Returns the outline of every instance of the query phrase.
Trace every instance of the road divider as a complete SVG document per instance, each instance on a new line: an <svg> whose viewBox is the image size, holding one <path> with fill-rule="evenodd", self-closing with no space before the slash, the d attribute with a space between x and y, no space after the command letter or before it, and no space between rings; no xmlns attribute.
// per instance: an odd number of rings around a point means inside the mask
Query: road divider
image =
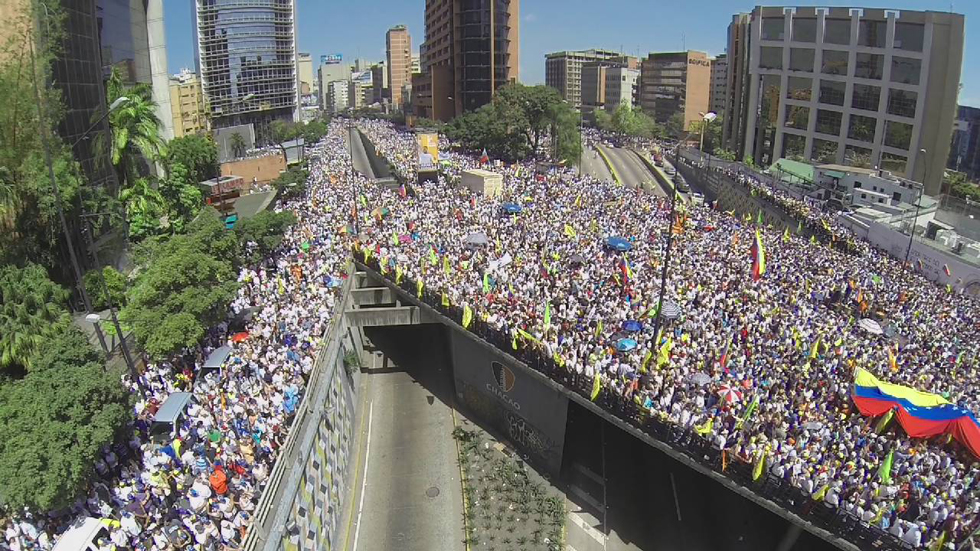
<svg viewBox="0 0 980 551"><path fill-rule="evenodd" d="M636 149L631 149L641 160L654 175L657 182L669 197L669 193L677 193L677 198L683 203L687 202L684 195L677 192L672 181L660 168L655 165L643 151Z"/></svg>
<svg viewBox="0 0 980 551"><path fill-rule="evenodd" d="M620 185L624 185L616 169L611 161L607 155L600 146L597 146L596 149L599 154L602 158L607 167L611 173L615 182Z"/></svg>

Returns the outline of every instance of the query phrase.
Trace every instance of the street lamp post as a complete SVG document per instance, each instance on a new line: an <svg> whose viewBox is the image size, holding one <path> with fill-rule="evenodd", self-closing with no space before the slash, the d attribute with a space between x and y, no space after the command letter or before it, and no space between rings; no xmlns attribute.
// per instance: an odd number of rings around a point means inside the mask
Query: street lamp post
<svg viewBox="0 0 980 551"><path fill-rule="evenodd" d="M927 150L923 148L918 151L923 157L923 174L922 181L919 186L916 202L916 208L914 217L910 232L909 240L905 257L905 262L908 267L910 253L913 242L915 230L920 209L921 199L925 182L927 176L928 160L926 156Z"/></svg>

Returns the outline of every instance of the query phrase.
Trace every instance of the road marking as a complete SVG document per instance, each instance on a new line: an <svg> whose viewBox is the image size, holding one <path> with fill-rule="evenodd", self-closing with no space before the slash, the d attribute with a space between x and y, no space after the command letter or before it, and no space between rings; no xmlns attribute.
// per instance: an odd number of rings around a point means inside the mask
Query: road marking
<svg viewBox="0 0 980 551"><path fill-rule="evenodd" d="M606 537L601 531L592 526L584 519L576 513L572 512L569 516L574 524L592 538L599 543L605 548L606 542Z"/></svg>
<svg viewBox="0 0 980 551"><path fill-rule="evenodd" d="M369 406L368 426L366 444L366 452L362 480L361 493L357 512L355 533L353 543L353 550L356 551L361 523L361 519L366 491L367 477L371 447L371 436L373 413L373 400Z"/></svg>

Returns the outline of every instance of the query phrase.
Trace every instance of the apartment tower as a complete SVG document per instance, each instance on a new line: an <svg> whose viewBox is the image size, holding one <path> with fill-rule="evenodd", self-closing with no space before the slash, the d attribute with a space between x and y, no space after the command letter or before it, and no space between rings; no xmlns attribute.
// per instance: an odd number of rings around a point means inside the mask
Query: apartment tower
<svg viewBox="0 0 980 551"><path fill-rule="evenodd" d="M412 58L411 38L406 26L398 25L389 29L386 34L388 82L391 92L391 103L394 109L399 109L404 102L403 93L403 87L411 84Z"/></svg>
<svg viewBox="0 0 980 551"><path fill-rule="evenodd" d="M269 143L269 123L276 120L298 121L300 104L294 2L290 0L241 2L216 2L212 0L194 0L195 50L197 66L213 128L218 129L239 125L252 124L258 143Z"/></svg>
<svg viewBox="0 0 980 551"><path fill-rule="evenodd" d="M563 51L546 54L545 85L557 89L563 98L576 109L580 109L583 103L583 67L593 62L600 62L621 58L622 54L618 52L594 49L579 51ZM596 99L596 91L603 87L598 85L600 69L605 64L593 64L590 69L591 80L589 98L590 106Z"/></svg>
<svg viewBox="0 0 980 551"><path fill-rule="evenodd" d="M924 182L926 194L938 194L950 147L964 48L964 17L958 13L858 8L818 8L756 7L750 14L737 14L729 28L729 90L723 139L725 147L764 166L780 158L794 158L817 163L833 163L865 168L877 167L909 179Z"/></svg>
<svg viewBox="0 0 980 551"><path fill-rule="evenodd" d="M706 53L694 51L679 52L651 53L642 62L639 90L639 103L643 110L651 114L657 123L665 124L675 115L679 113L683 115L683 130L690 130L692 122L701 120L703 113L708 113L711 82L711 63Z"/></svg>

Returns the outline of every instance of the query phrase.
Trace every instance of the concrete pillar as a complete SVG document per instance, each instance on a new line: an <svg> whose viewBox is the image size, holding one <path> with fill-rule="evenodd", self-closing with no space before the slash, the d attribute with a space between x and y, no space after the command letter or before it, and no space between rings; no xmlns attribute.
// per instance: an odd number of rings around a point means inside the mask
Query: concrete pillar
<svg viewBox="0 0 980 551"><path fill-rule="evenodd" d="M174 135L173 118L171 107L169 84L168 61L166 47L163 0L147 0L146 9L146 20L153 98L157 105L157 115L162 123L162 137L167 140L173 139Z"/></svg>
<svg viewBox="0 0 980 551"><path fill-rule="evenodd" d="M802 526L792 522L778 545L775 551L790 551L793 547L801 534L802 534L803 530Z"/></svg>

